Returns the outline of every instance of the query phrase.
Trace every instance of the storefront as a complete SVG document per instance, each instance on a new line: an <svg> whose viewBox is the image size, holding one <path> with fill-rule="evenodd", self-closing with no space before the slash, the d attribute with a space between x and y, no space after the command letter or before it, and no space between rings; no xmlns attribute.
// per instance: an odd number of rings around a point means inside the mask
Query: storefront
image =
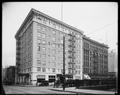
<svg viewBox="0 0 120 95"><path fill-rule="evenodd" d="M56 80L54 75L49 75L49 82L54 82Z"/></svg>
<svg viewBox="0 0 120 95"><path fill-rule="evenodd" d="M30 78L31 78L29 74L30 73L21 73L19 74L18 75L18 83L23 84L30 84Z"/></svg>
<svg viewBox="0 0 120 95"><path fill-rule="evenodd" d="M44 81L45 81L45 75L37 75L37 83Z"/></svg>

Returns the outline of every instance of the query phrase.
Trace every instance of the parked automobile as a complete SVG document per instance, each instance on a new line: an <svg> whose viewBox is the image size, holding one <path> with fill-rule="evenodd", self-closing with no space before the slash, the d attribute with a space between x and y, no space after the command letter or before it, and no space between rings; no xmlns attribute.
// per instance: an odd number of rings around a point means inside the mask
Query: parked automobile
<svg viewBox="0 0 120 95"><path fill-rule="evenodd" d="M48 86L49 84L49 82L47 81L42 81L37 83L39 87L40 86Z"/></svg>

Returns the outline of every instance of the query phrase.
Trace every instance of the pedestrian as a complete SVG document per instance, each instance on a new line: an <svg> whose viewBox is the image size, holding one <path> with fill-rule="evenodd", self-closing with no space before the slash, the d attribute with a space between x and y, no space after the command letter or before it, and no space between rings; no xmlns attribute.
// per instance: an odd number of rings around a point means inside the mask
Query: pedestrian
<svg viewBox="0 0 120 95"><path fill-rule="evenodd" d="M38 82L36 82L36 86L38 86Z"/></svg>
<svg viewBox="0 0 120 95"><path fill-rule="evenodd" d="M54 82L54 89L55 87L55 80Z"/></svg>

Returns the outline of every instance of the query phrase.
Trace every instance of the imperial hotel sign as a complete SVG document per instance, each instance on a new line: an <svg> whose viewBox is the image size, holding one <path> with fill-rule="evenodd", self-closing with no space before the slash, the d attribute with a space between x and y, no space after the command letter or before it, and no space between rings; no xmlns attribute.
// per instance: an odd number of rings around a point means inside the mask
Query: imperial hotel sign
<svg viewBox="0 0 120 95"><path fill-rule="evenodd" d="M27 16L23 23L17 32L15 36L16 40L16 59L17 73L16 82L23 83L21 82L25 82L29 84L34 84L39 81L44 80L50 81L52 80L56 80L58 74L63 74L63 36L65 36L65 70L66 74L74 76L71 78L76 79L83 79L83 32L75 28L60 21L49 16L34 9L31 9L31 10Z"/></svg>

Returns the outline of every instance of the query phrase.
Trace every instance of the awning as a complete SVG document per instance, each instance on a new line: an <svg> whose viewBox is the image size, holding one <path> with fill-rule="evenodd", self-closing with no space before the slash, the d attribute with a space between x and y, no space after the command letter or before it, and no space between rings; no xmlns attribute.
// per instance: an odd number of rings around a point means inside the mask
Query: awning
<svg viewBox="0 0 120 95"><path fill-rule="evenodd" d="M37 75L37 78L43 78L44 80L45 76L46 75Z"/></svg>

